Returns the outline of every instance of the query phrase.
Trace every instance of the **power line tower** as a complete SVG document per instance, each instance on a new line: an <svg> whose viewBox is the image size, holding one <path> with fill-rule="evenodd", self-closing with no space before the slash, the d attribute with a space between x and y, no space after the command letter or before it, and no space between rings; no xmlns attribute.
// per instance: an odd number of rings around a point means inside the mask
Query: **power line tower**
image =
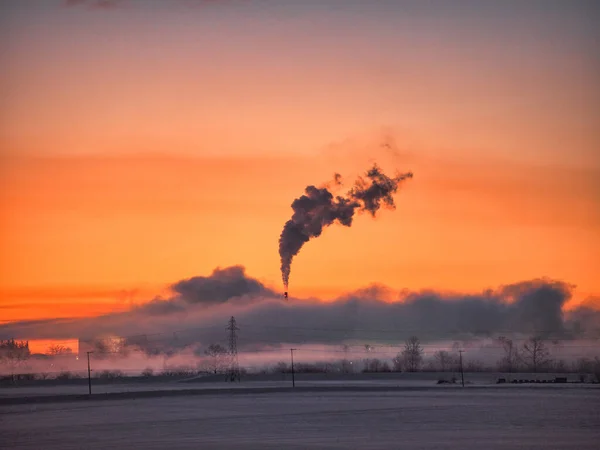
<svg viewBox="0 0 600 450"><path fill-rule="evenodd" d="M240 373L238 361L237 342L237 331L239 331L234 316L231 317L228 323L227 329L229 332L229 352L231 360L230 363L229 377L229 381L240 381Z"/></svg>

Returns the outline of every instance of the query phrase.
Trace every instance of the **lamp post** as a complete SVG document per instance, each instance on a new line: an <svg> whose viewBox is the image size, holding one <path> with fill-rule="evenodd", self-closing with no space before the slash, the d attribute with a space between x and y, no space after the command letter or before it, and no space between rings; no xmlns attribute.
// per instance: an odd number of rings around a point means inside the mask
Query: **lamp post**
<svg viewBox="0 0 600 450"><path fill-rule="evenodd" d="M92 351L87 351L87 358L88 378L88 387L90 397L92 393L91 386L91 375L90 358L90 354L94 352Z"/></svg>
<svg viewBox="0 0 600 450"><path fill-rule="evenodd" d="M291 354L291 367L292 379L293 387L295 387L295 379L294 364L293 353L295 349L291 348L290 350Z"/></svg>

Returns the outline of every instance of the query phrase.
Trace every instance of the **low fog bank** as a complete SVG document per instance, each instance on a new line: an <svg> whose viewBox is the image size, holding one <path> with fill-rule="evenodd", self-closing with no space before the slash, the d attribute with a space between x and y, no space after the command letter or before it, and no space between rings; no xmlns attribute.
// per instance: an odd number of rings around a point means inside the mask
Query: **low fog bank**
<svg viewBox="0 0 600 450"><path fill-rule="evenodd" d="M237 342L241 364L251 368L289 358L289 347L306 349L298 353L311 361L351 359L362 361L365 355L358 355L368 344L381 352L380 359L390 361L401 351L405 340L412 336L419 337L426 357L441 349L456 349L456 342L481 364L491 366L501 355L500 336L506 336L519 345L532 337L543 339L559 359L574 361L579 358L596 356L600 334L600 311L584 306L568 312L563 309L572 296L574 287L561 281L546 279L529 280L474 294L446 293L430 291L404 293L394 301L389 302L389 292L384 288L376 286L348 294L330 302L293 298L286 301L256 279L248 276L241 265L215 270L212 274L179 281L171 286L172 295L166 298L156 298L127 312L88 318L16 322L0 325L0 339L61 339L78 338L94 345L101 343L105 354L109 346L120 346L112 353L119 354L125 346L130 353L118 364L121 370L141 370L147 366L159 371L170 365L185 364L196 367L204 361L209 344L219 344L226 349L228 341L227 322L234 315L238 325Z"/></svg>
<svg viewBox="0 0 600 450"><path fill-rule="evenodd" d="M299 345L284 343L264 347L260 350L239 350L237 357L237 367L242 374L287 373L291 371L291 349L293 349L294 370L299 373L321 373L344 374L402 372L460 372L461 362L464 372L545 373L570 373L582 375L581 379L593 380L596 375L600 378L600 351L596 341L537 341L536 355L530 352L532 340L479 339L467 341L443 341L425 344L418 342L416 348L412 340L396 345L383 344ZM225 375L231 372L233 359L224 345L214 344L207 347L200 344L193 345L158 354L147 353L147 349L134 345L121 347L103 353L96 350L89 355L92 377L109 380L131 377L190 377L200 375ZM87 377L87 352L82 355L67 352L55 355L29 355L23 358L4 362L0 367L0 381L10 382L21 380L67 380ZM462 363L458 351L462 351Z"/></svg>
<svg viewBox="0 0 600 450"><path fill-rule="evenodd" d="M235 316L240 327L240 346L259 346L266 343L343 343L349 340L371 340L394 343L416 334L423 341L485 337L508 334L532 335L564 339L600 339L600 311L583 306L567 313L562 309L572 295L573 287L561 281L541 279L520 282L475 294L445 293L430 291L404 293L393 302L384 301L388 294L384 288L376 286L345 295L331 302L322 302L317 299L290 298L287 302L257 280L246 275L243 266L216 269L210 276L181 280L171 286L173 296L166 298L156 298L129 311L90 318L16 322L0 325L0 338L43 339L95 338L105 336L172 336L175 332L181 339L181 347L193 342L211 342L222 339L223 331L230 316Z"/></svg>

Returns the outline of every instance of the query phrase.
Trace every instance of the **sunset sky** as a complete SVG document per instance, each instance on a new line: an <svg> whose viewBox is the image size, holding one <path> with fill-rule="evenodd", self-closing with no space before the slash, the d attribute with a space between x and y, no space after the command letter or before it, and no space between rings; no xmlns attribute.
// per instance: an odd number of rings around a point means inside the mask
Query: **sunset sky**
<svg viewBox="0 0 600 450"><path fill-rule="evenodd" d="M396 211L383 211L376 220L360 215L351 228L333 226L303 248L293 265L289 289L295 295L329 299L376 282L397 289L470 292L543 276L576 284L575 302L600 297L600 60L599 3L592 1L364 1L204 0L41 1L2 0L0 10L0 322L94 315L122 310L155 297L176 281L237 264L274 290L282 290L277 239L291 212L290 204L308 184L322 185L339 171L349 182L376 160L386 170L414 171L415 176L398 192Z"/></svg>

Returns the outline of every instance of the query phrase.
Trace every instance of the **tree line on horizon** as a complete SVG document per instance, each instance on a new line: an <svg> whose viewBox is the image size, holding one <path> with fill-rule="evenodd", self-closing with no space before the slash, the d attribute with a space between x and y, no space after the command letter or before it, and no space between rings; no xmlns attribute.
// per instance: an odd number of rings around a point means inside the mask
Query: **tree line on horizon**
<svg viewBox="0 0 600 450"><path fill-rule="evenodd" d="M412 336L404 342L403 349L391 361L369 356L375 348L371 345L363 345L366 356L359 361L349 359L347 354L351 346L343 345L341 351L345 354L342 359L315 363L296 362L294 370L299 373L323 373L336 372L340 373L423 372L460 372L461 365L459 350L460 344L456 343L451 350L438 350L429 358L425 358L425 352L418 337ZM487 365L476 359L465 358L462 362L462 371L467 372L537 373L578 373L582 382L590 374L600 383L600 358L579 358L570 364L561 359L553 359L549 348L545 340L539 337L532 337L519 345L513 340L506 337L500 337L496 340L502 351L502 357L497 361L495 366ZM173 369L163 368L163 374L192 373L219 374L226 373L229 369L231 358L227 349L219 344L209 344L201 355L201 363L195 367ZM32 357L28 341L9 340L0 340L0 372L8 372L13 375L25 369L27 361ZM116 350L103 344L98 349L98 357L116 357L127 357L128 351L124 345ZM45 358L54 359L62 358L73 354L72 349L61 345L52 345L47 350ZM269 367L262 367L258 372L286 373L292 370L288 363L281 361ZM104 371L107 378L124 375L118 371ZM140 374L147 376L154 376L154 371L148 368ZM63 371L64 378L68 378L67 371Z"/></svg>

